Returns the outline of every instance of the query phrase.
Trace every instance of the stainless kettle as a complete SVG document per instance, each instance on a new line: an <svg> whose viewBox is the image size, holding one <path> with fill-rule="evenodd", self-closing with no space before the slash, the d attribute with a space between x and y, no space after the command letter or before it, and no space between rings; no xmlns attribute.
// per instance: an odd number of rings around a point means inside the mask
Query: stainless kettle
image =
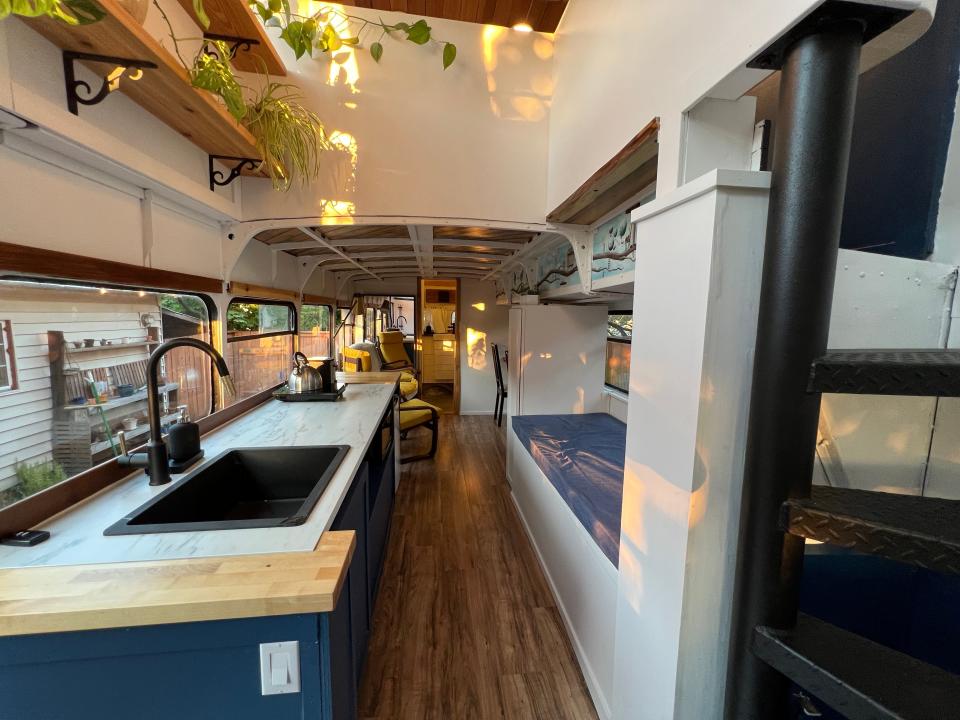
<svg viewBox="0 0 960 720"><path fill-rule="evenodd" d="M298 351L294 355L295 367L289 376L287 383L288 391L293 392L303 392L320 391L324 389L322 377L319 371L315 368L309 365L308 359L303 353Z"/></svg>

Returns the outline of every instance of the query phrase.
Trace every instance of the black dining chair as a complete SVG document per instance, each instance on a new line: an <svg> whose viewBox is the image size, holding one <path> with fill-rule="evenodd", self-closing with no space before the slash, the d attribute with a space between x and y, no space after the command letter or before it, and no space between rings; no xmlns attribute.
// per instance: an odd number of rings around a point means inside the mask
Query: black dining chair
<svg viewBox="0 0 960 720"><path fill-rule="evenodd" d="M497 396L495 402L495 417L498 427L501 426L505 401L507 397L507 389L504 381L499 348L498 344L492 344L494 367L497 386Z"/></svg>

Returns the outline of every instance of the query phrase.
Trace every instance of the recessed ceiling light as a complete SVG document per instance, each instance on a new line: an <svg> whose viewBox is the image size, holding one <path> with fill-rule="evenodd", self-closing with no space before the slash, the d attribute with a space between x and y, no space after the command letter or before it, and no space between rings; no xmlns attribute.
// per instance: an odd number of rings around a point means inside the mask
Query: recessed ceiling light
<svg viewBox="0 0 960 720"><path fill-rule="evenodd" d="M534 31L532 27L528 22L518 22L512 26L512 29L518 32L527 33Z"/></svg>

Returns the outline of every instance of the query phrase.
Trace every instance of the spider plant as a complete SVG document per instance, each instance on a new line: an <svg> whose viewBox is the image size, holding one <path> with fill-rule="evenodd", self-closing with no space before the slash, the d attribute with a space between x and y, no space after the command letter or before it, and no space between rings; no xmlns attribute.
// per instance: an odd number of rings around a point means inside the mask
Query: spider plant
<svg viewBox="0 0 960 720"><path fill-rule="evenodd" d="M269 81L247 104L247 111L242 121L255 138L263 160L262 167L270 177L275 189L285 191L290 187L296 177L303 183L316 178L320 170L320 159L322 152L330 147L320 118L301 104L302 97L294 86Z"/></svg>

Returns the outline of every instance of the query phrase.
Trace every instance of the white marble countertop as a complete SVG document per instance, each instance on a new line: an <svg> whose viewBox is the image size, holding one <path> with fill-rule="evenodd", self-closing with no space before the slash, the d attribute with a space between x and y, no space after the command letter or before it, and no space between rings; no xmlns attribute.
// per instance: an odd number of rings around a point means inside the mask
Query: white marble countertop
<svg viewBox="0 0 960 720"><path fill-rule="evenodd" d="M301 526L112 536L104 537L103 530L170 486L151 487L141 471L109 487L38 526L52 533L48 540L34 547L0 546L0 568L157 560L302 551L313 551L322 534L331 526L394 392L393 384L350 384L339 402L285 403L272 399L203 437L204 460L187 471L195 470L227 449L245 447L325 445L350 445L346 456L306 522ZM174 475L174 483L182 476Z"/></svg>

